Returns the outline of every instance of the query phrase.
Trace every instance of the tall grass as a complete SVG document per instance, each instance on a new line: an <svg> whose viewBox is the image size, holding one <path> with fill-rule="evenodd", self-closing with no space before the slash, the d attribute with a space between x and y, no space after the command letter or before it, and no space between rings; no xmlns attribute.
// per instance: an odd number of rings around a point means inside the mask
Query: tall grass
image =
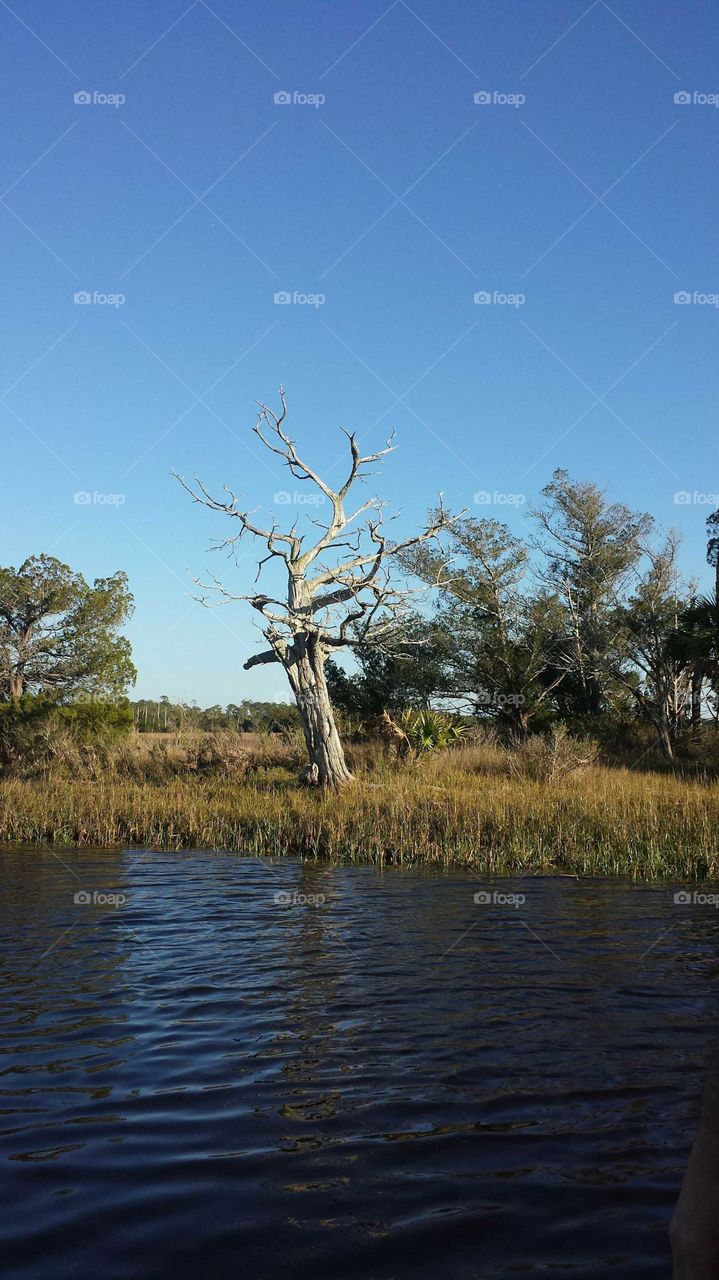
<svg viewBox="0 0 719 1280"><path fill-rule="evenodd" d="M297 786L298 743L257 743L249 756L193 768L179 741L166 747L179 755L163 762L147 743L132 758L96 764L86 776L67 778L50 771L44 777L0 781L0 840L12 843L111 846L125 844L166 848L229 848L264 855L277 853L355 862L471 867L485 873L553 872L689 880L719 875L719 786L715 783L591 766L555 782L517 776L505 752L495 746L459 746L420 764L403 765L376 748L351 748L356 782L339 795L326 795Z"/></svg>

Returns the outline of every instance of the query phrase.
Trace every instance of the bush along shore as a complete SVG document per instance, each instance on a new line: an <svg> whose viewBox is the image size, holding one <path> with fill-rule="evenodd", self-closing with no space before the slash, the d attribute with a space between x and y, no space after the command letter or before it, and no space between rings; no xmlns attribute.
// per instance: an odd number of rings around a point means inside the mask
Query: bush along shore
<svg viewBox="0 0 719 1280"><path fill-rule="evenodd" d="M164 735L161 741L144 734L120 746L83 748L81 760L57 759L34 776L9 776L0 781L0 840L11 844L69 846L144 846L162 849L228 849L266 856L280 854L340 861L411 866L476 868L482 874L554 873L696 880L719 876L719 786L711 778L599 765L581 744L556 743L510 751L496 743L460 744L422 760L400 760L384 746L361 744L347 751L356 780L338 793L325 793L296 784L304 752L301 743L228 735Z"/></svg>

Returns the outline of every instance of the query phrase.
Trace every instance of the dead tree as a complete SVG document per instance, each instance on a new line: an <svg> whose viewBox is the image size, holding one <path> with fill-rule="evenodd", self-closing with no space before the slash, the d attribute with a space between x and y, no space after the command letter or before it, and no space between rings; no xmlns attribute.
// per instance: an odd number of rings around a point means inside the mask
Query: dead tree
<svg viewBox="0 0 719 1280"><path fill-rule="evenodd" d="M270 528L260 527L228 486L222 486L227 499L214 498L198 479L192 487L177 477L195 501L238 522L239 531L217 545L231 550L246 533L264 542L268 552L259 563L255 584L267 562L278 562L286 579L286 596L271 596L258 592L235 597L216 580L209 586L227 600L245 600L262 615L268 649L249 658L244 669L270 663L282 664L295 698L310 760L304 775L306 781L337 788L351 780L329 697L324 670L327 657L339 649L371 644L387 646L400 630L406 601L411 592L392 585L389 571L392 561L409 548L436 537L452 520L441 504L427 527L419 534L396 543L388 539L383 529L383 503L372 497L348 515L344 504L355 484L367 478L369 468L393 450L392 438L381 451L362 456L354 434L345 431L350 451L349 471L343 484L336 491L302 459L284 425L287 413L284 391L280 388L280 414L260 402L254 431L266 449L280 457L296 481L313 484L329 507L328 523L312 520L321 533L308 547L295 522L285 533L273 522Z"/></svg>

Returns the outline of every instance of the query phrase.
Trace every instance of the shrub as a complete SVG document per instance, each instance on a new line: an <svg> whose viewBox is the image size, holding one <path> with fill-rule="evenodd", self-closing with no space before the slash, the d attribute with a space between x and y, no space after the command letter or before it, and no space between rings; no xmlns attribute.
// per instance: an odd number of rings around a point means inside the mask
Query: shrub
<svg viewBox="0 0 719 1280"><path fill-rule="evenodd" d="M106 702L89 699L67 704L56 703L46 697L26 695L15 703L0 703L0 770L6 773L32 774L54 765L66 766L73 769L87 763L92 769L97 762L96 751L104 752L131 732L133 725L132 710L128 701Z"/></svg>
<svg viewBox="0 0 719 1280"><path fill-rule="evenodd" d="M543 782L557 782L575 772L596 762L598 755L598 745L589 739L577 739L570 737L565 726L561 724L553 727L547 735L536 735L509 749L508 756L510 771L516 778Z"/></svg>

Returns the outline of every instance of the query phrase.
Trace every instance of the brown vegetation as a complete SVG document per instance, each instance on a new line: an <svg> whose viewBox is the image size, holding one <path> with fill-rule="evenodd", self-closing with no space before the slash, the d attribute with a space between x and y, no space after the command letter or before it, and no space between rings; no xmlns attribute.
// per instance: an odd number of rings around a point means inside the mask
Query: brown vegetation
<svg viewBox="0 0 719 1280"><path fill-rule="evenodd" d="M494 742L461 743L420 763L399 763L391 749L376 743L350 744L347 755L358 784L337 796L296 785L305 744L291 738L215 735L141 735L124 745L85 756L82 770L58 759L39 776L0 781L0 839L11 842L111 846L122 844L163 848L226 848L268 856L279 854L385 864L471 867L482 873L567 873L691 879L718 875L719 786L712 781L575 762L569 775L555 768L554 781L517 775L519 758Z"/></svg>

